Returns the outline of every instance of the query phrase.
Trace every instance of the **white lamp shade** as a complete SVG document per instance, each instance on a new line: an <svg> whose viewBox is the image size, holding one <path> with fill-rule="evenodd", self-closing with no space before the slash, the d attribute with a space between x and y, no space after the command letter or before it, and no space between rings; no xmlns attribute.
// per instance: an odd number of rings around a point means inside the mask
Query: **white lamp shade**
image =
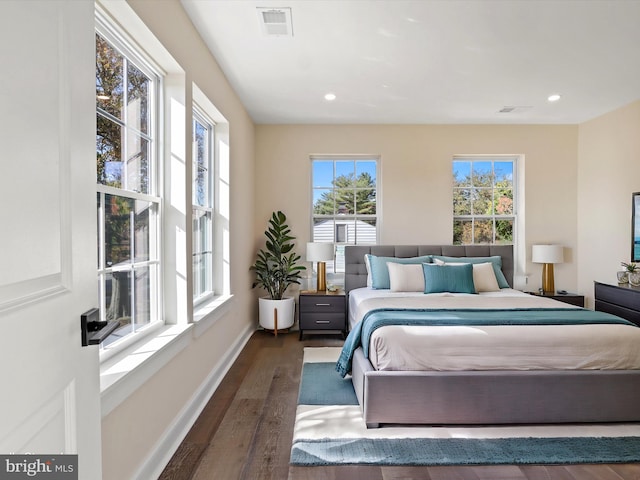
<svg viewBox="0 0 640 480"><path fill-rule="evenodd" d="M308 242L306 248L306 260L310 262L324 262L333 260L334 254L334 247L333 243L321 242Z"/></svg>
<svg viewBox="0 0 640 480"><path fill-rule="evenodd" d="M563 263L564 259L563 256L563 252L564 248L560 245L532 245L532 262L535 263L554 264L559 263Z"/></svg>

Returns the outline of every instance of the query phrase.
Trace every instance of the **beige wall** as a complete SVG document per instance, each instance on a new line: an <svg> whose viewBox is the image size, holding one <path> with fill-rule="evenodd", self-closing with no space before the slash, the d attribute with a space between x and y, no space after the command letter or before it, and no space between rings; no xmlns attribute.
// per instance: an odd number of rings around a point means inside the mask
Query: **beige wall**
<svg viewBox="0 0 640 480"><path fill-rule="evenodd" d="M580 125L579 130L579 151L580 165L578 177L578 234L579 242L578 261L580 266L578 280L580 290L593 296L593 281L616 282L616 272L621 269L620 262L630 262L631 220L631 193L640 191L640 100ZM592 298L589 305L593 306Z"/></svg>
<svg viewBox="0 0 640 480"><path fill-rule="evenodd" d="M556 287L572 291L577 290L577 268L575 252L577 247L577 152L578 126L569 126L389 125L261 125L256 127L256 225L257 243L271 211L281 209L288 215L292 229L302 249L310 237L310 154L373 154L381 156L379 209L382 217L379 243L451 243L452 222L451 159L456 154L523 154L526 216L524 246L520 261L525 262L524 272L529 274L529 286L522 284L521 288L537 289L541 284L541 265L530 264L530 247L534 242L564 244L567 263L556 266Z"/></svg>
<svg viewBox="0 0 640 480"><path fill-rule="evenodd" d="M254 293L250 288L252 280L248 270L254 253L253 235L254 197L254 126L246 111L197 33L177 0L163 1L160 9L157 2L141 0L128 0L129 4L185 72L187 87L194 81L229 122L230 136L231 189L230 240L231 288L234 298L230 311L200 336L191 338L187 347L139 389L105 417L102 424L103 462L103 479L108 480L130 479L153 452L154 448L211 373L217 369L224 353L248 330L256 325L253 316ZM189 314L183 311L177 316Z"/></svg>

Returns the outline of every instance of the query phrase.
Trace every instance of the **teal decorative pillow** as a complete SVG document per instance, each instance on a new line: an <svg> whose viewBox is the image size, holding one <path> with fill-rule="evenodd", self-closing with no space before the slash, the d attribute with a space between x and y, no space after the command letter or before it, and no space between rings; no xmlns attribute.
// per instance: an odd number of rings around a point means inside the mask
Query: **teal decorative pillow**
<svg viewBox="0 0 640 480"><path fill-rule="evenodd" d="M510 287L501 269L502 265L502 260L500 256L480 257L452 257L436 255L432 258L441 260L447 263L466 263L473 264L491 262L493 265L494 272L500 288L510 288Z"/></svg>
<svg viewBox="0 0 640 480"><path fill-rule="evenodd" d="M443 292L460 293L468 293L475 294L476 291L473 279L473 269L472 264L448 265L437 265L424 263L423 269L425 280L425 293L439 293Z"/></svg>
<svg viewBox="0 0 640 480"><path fill-rule="evenodd" d="M369 263L371 282L371 287L374 289L390 289L390 278L387 263L414 264L431 263L432 259L431 255L416 257L401 258L397 257L381 257L369 254L365 255Z"/></svg>

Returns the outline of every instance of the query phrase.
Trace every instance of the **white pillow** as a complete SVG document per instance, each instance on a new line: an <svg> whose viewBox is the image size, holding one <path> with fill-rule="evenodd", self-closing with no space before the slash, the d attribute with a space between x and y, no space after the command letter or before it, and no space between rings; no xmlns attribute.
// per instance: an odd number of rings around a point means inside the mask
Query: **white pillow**
<svg viewBox="0 0 640 480"><path fill-rule="evenodd" d="M367 275L367 287L370 288L372 287L372 278L370 268L369 256L366 253L364 256L364 262L366 267Z"/></svg>
<svg viewBox="0 0 640 480"><path fill-rule="evenodd" d="M490 261L486 263L473 264L473 278L476 292L486 292L501 291L496 277L493 265Z"/></svg>
<svg viewBox="0 0 640 480"><path fill-rule="evenodd" d="M490 262L473 264L473 277L475 288L477 293L482 292L488 292L499 291L500 287L497 280L493 266L494 265ZM462 265L465 263L447 263L439 259L435 258L432 260L438 265Z"/></svg>
<svg viewBox="0 0 640 480"><path fill-rule="evenodd" d="M424 292L425 288L424 272L423 271L422 264L402 264L391 262L387 262L390 281L390 290L393 292Z"/></svg>

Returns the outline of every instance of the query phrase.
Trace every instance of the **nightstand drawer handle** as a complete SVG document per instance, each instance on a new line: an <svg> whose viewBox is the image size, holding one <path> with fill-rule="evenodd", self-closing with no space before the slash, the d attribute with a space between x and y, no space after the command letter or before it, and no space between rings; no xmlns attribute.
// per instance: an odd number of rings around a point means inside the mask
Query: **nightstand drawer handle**
<svg viewBox="0 0 640 480"><path fill-rule="evenodd" d="M328 324L331 322L328 320L316 320L315 324Z"/></svg>
<svg viewBox="0 0 640 480"><path fill-rule="evenodd" d="M331 304L329 303L316 303L315 306L331 306Z"/></svg>

